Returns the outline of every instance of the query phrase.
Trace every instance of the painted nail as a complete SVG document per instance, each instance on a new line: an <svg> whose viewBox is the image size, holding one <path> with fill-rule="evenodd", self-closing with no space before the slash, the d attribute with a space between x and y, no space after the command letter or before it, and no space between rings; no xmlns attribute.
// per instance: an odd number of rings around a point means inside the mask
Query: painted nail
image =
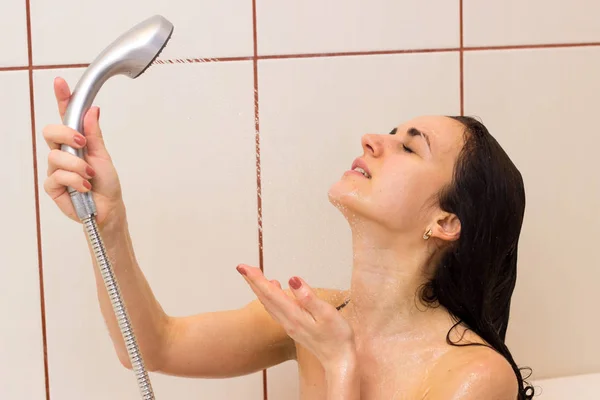
<svg viewBox="0 0 600 400"><path fill-rule="evenodd" d="M92 188L91 183L86 180L83 181L83 186L87 188L89 191Z"/></svg>
<svg viewBox="0 0 600 400"><path fill-rule="evenodd" d="M85 145L86 141L85 137L84 137L80 135L75 135L74 140L78 145L83 146Z"/></svg>
<svg viewBox="0 0 600 400"><path fill-rule="evenodd" d="M289 283L292 288L296 290L300 288L302 285L302 284L299 278L295 277L292 277L289 281Z"/></svg>
<svg viewBox="0 0 600 400"><path fill-rule="evenodd" d="M237 271L241 274L245 276L247 275L247 272L243 267L239 266L235 268L237 269Z"/></svg>
<svg viewBox="0 0 600 400"><path fill-rule="evenodd" d="M96 175L95 171L89 166L86 167L86 173L89 175L87 176L94 177Z"/></svg>

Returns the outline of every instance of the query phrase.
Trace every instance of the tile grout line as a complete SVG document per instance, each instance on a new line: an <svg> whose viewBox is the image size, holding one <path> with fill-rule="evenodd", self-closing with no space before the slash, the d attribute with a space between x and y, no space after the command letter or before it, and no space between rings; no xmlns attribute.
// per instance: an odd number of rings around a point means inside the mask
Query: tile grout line
<svg viewBox="0 0 600 400"><path fill-rule="evenodd" d="M376 55L387 55L408 54L431 53L437 53L457 51L460 49L456 48L425 48L423 49L406 49L384 50L360 51L336 52L314 53L304 53L264 55L257 56L258 60L281 59L293 59L312 58L335 57L363 56Z"/></svg>
<svg viewBox="0 0 600 400"><path fill-rule="evenodd" d="M260 268L264 273L263 240L262 207L262 188L260 148L260 133L259 110L258 75L258 56L257 25L256 0L252 0L252 14L253 36L253 54L252 58L253 64L254 109L255 125L255 142L256 168L257 190L257 211L258 233L258 244L259 264ZM262 370L263 400L268 400L267 368Z"/></svg>
<svg viewBox="0 0 600 400"><path fill-rule="evenodd" d="M280 55L264 55L216 58L191 58L169 59L159 59L154 63L167 65L172 64L188 64L214 62L226 62L264 60L281 59L293 59L314 58L360 56L433 53L452 52L466 52L489 51L540 49L593 47L600 47L600 42L581 42L577 43L560 43L538 44L512 45L482 46L464 46L456 48L443 48L386 50L367 51L345 52L313 53L282 54ZM57 64L41 65L0 67L0 72L17 71L27 70L31 69L36 70L78 68L86 68L89 64L84 63L80 64Z"/></svg>
<svg viewBox="0 0 600 400"><path fill-rule="evenodd" d="M67 64L63 65L59 64L41 65L36 65L32 66L33 70L38 70L57 69L64 69L69 68L67 69L76 68L86 68L90 65L87 63L85 64Z"/></svg>
<svg viewBox="0 0 600 400"><path fill-rule="evenodd" d="M29 70L29 66L14 66L12 67L0 67L0 72L21 71L25 71Z"/></svg>
<svg viewBox="0 0 600 400"><path fill-rule="evenodd" d="M463 47L464 51L489 51L512 50L542 49L561 48L570 48L593 47L600 47L600 42L576 42L572 43L559 43L537 44L511 45L482 46L471 46Z"/></svg>
<svg viewBox="0 0 600 400"><path fill-rule="evenodd" d="M464 32L463 9L463 0L459 0L459 38L460 42L459 46L459 70L460 78L459 83L460 87L459 92L460 90L460 115L464 117Z"/></svg>
<svg viewBox="0 0 600 400"><path fill-rule="evenodd" d="M32 148L34 188L36 223L36 234L37 244L38 264L39 286L40 299L42 334L44 372L46 400L50 400L49 377L48 357L47 346L47 336L45 306L45 295L43 273L43 263L41 241L41 228L38 181L37 151L34 96L33 73L32 29L31 28L31 9L30 0L25 0L26 12L27 37L28 59L28 65L27 67L29 79L30 116L31 120Z"/></svg>

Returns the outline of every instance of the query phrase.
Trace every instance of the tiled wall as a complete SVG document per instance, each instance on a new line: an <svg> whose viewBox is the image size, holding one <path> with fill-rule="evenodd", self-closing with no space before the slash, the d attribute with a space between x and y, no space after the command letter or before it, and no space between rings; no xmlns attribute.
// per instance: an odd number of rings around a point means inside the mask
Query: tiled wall
<svg viewBox="0 0 600 400"><path fill-rule="evenodd" d="M297 273L314 286L347 288L350 271L350 240L346 222L327 201L327 189L361 152L360 136L367 132L385 132L402 121L421 114L464 114L480 116L523 172L527 193L527 213L522 237L519 279L514 299L508 343L518 364L534 367L534 379L600 372L600 344L598 340L597 286L600 281L600 254L595 250L600 232L600 193L597 116L600 105L600 46L599 3L588 0L565 1L393 0L298 0L145 1L2 0L0 7L0 126L4 145L0 161L3 220L0 244L0 314L4 319L0 333L0 399L133 399L138 395L132 373L119 365L98 308L92 268L81 227L63 217L43 191L48 150L40 132L44 125L59 122L52 91L53 77L62 75L73 87L89 62L118 35L152 14L162 14L175 24L175 33L159 64L135 81L115 77L98 95L106 141L122 180L136 254L155 292L167 312L178 315L240 307L255 297L233 268L240 262L263 266L268 277L284 280ZM298 386L293 362L254 375L227 380L194 380L152 375L157 399L295 399Z"/></svg>

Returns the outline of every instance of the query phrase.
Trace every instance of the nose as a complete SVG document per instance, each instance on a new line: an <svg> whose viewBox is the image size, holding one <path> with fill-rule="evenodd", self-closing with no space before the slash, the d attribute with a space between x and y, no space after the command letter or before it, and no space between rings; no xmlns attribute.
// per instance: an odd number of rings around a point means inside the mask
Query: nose
<svg viewBox="0 0 600 400"><path fill-rule="evenodd" d="M384 147L383 139L383 135L377 134L366 134L362 136L361 143L366 155L367 153L375 157L379 157L383 153Z"/></svg>

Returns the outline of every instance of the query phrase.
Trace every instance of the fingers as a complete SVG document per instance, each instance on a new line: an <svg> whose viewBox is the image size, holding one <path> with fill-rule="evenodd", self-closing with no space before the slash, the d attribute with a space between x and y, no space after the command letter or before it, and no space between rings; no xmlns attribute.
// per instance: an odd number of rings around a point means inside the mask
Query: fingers
<svg viewBox="0 0 600 400"><path fill-rule="evenodd" d="M102 137L102 132L100 128L99 122L100 114L100 108L96 106L89 108L84 117L83 124L83 130L85 135L89 137L90 136Z"/></svg>
<svg viewBox="0 0 600 400"><path fill-rule="evenodd" d="M83 123L83 131L87 140L87 148L89 156L97 156L108 159L110 158L107 149L106 149L102 132L99 121L100 115L100 108L95 106L89 109L84 118Z"/></svg>
<svg viewBox="0 0 600 400"><path fill-rule="evenodd" d="M98 107L91 107L85 114L83 124L83 134L88 137L87 143L88 147L88 153L106 153L102 138L102 133L99 124L100 111ZM67 83L63 78L57 77L54 81L54 92L61 120L63 120L72 94ZM62 141L56 140L47 142L51 149L58 148L63 143L71 145L66 137L61 137Z"/></svg>
<svg viewBox="0 0 600 400"><path fill-rule="evenodd" d="M59 114L62 121L63 119L69 102L71 97L71 92L67 83L63 78L57 77L54 81L54 92L57 103Z"/></svg>
<svg viewBox="0 0 600 400"><path fill-rule="evenodd" d="M95 172L91 166L84 160L76 156L64 151L58 149L50 150L48 157L48 168L47 175L49 176L58 170L63 170L75 173L79 175L84 179L89 180L95 176Z"/></svg>
<svg viewBox="0 0 600 400"><path fill-rule="evenodd" d="M298 277L293 277L288 281L292 292L302 307L308 311L316 321L327 316L334 308L327 302L319 298L303 279Z"/></svg>
<svg viewBox="0 0 600 400"><path fill-rule="evenodd" d="M68 126L62 125L47 125L43 130L43 135L46 142L50 149L56 149L60 148L61 144L66 144L74 148L82 148L87 146L87 154L90 156L95 156L107 159L111 159L106 149L101 129L99 124L100 110L98 107L91 107L85 115L83 123L83 135Z"/></svg>
<svg viewBox="0 0 600 400"><path fill-rule="evenodd" d="M63 143L74 148L83 148L86 144L86 138L82 135L69 127L62 125L49 125L43 128L43 136L50 149L59 149Z"/></svg>
<svg viewBox="0 0 600 400"><path fill-rule="evenodd" d="M44 189L49 196L53 199L55 199L67 191L67 186L71 186L76 190L80 192L88 192L91 188L90 182L82 178L79 174L63 170L57 170L44 181Z"/></svg>
<svg viewBox="0 0 600 400"><path fill-rule="evenodd" d="M266 279L259 268L244 265L240 265L237 269L244 277L253 291L267 310L276 319L281 322L295 318L301 318L303 313L301 309L295 301L291 298L282 290L280 285L277 285Z"/></svg>

